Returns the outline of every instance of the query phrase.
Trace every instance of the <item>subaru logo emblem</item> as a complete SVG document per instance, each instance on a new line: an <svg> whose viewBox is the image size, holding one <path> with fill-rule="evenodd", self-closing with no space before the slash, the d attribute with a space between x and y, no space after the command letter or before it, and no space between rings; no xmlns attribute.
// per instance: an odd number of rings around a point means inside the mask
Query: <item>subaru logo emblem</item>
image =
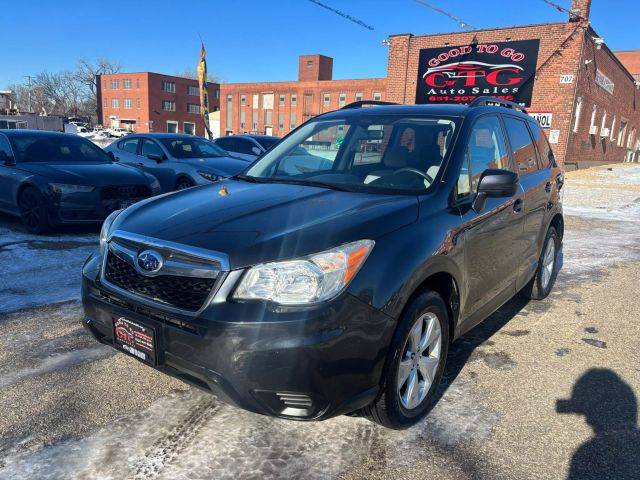
<svg viewBox="0 0 640 480"><path fill-rule="evenodd" d="M152 250L146 250L137 255L137 264L142 273L148 273L150 274L158 272L163 266L163 259L161 255L157 252Z"/></svg>

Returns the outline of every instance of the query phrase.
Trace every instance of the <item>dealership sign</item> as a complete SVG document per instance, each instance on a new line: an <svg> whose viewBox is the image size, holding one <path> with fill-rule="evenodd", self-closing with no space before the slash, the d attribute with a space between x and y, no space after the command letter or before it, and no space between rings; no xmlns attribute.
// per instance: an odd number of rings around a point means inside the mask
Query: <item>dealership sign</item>
<svg viewBox="0 0 640 480"><path fill-rule="evenodd" d="M468 103L480 96L492 96L516 102L526 106L530 106L539 46L539 40L516 41L466 45L454 47L420 49L416 98L416 103L420 104L431 103Z"/></svg>

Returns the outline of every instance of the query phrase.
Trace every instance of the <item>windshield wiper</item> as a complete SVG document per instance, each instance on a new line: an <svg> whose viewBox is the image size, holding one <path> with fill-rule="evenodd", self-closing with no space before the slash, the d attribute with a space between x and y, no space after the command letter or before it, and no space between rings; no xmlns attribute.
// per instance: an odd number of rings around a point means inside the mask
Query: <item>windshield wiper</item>
<svg viewBox="0 0 640 480"><path fill-rule="evenodd" d="M260 178L243 174L238 174L230 178L234 179L246 181L252 183L266 183L265 179Z"/></svg>

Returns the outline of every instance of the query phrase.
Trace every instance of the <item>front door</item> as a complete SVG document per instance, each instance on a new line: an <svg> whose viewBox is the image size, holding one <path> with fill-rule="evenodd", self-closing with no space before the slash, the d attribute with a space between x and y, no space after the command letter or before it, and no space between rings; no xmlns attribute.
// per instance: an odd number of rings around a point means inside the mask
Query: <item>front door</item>
<svg viewBox="0 0 640 480"><path fill-rule="evenodd" d="M13 157L12 149L6 136L0 133L0 209L17 211L16 210L12 197L15 190L13 187L16 182L17 170L15 166L6 165L5 162Z"/></svg>
<svg viewBox="0 0 640 480"><path fill-rule="evenodd" d="M160 183L163 192L171 191L175 189L176 180L176 176L174 171L169 164L164 151L154 140L147 138L143 138L140 147L140 153L137 157L138 161L136 166L149 173L155 177ZM155 158L162 158L162 160L158 160Z"/></svg>
<svg viewBox="0 0 640 480"><path fill-rule="evenodd" d="M463 223L466 279L466 294L462 300L463 315L468 319L477 320L515 294L515 279L520 260L520 250L518 246L523 233L523 201L521 188L513 197L487 198L483 209L477 213L472 207L478 185L483 173L486 169L502 169L513 170L500 119L494 115L481 116L476 122L468 135L466 151L466 161L460 172L457 194Z"/></svg>

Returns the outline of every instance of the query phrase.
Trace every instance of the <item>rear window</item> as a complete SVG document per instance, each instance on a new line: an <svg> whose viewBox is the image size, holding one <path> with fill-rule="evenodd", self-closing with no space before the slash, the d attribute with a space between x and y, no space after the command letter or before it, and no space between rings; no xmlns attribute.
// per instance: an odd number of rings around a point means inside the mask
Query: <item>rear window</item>
<svg viewBox="0 0 640 480"><path fill-rule="evenodd" d="M520 175L524 175L538 171L538 166L535 149L533 145L530 133L525 122L521 120L512 117L504 116L504 122L513 153L514 157L515 165Z"/></svg>
<svg viewBox="0 0 640 480"><path fill-rule="evenodd" d="M34 135L25 135L13 136L11 140L13 145L16 156L17 163L56 163L79 162L100 162L98 163L110 162L108 155L101 149L88 140L81 137L69 135L62 135L48 136L40 134Z"/></svg>

